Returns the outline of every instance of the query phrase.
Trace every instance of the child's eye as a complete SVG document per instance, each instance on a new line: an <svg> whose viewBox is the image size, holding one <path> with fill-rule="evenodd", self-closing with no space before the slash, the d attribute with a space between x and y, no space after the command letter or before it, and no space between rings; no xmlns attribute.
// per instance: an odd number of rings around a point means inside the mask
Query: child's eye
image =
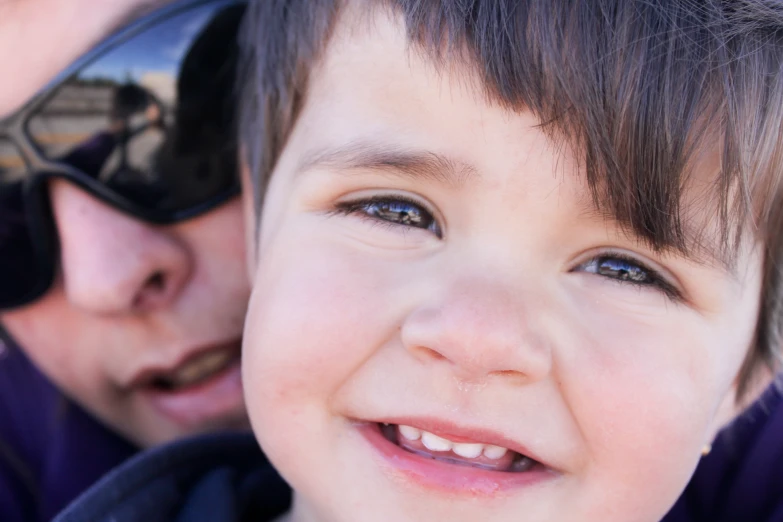
<svg viewBox="0 0 783 522"><path fill-rule="evenodd" d="M376 196L366 199L344 202L337 204L337 211L346 214L358 214L369 219L395 226L428 230L439 238L443 237L439 225L431 212L420 203L400 195L392 196Z"/></svg>
<svg viewBox="0 0 783 522"><path fill-rule="evenodd" d="M660 290L673 299L681 299L681 294L678 289L653 269L630 257L619 254L604 254L593 258L579 266L578 269L620 282L641 287L649 287Z"/></svg>

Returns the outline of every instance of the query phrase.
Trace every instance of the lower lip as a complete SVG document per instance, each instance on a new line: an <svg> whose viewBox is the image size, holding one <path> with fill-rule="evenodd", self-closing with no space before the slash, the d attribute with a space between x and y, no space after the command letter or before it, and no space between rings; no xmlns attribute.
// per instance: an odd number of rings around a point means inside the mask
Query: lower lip
<svg viewBox="0 0 783 522"><path fill-rule="evenodd" d="M396 479L402 478L421 487L460 496L485 497L496 497L503 494L516 493L521 489L540 486L557 478L557 473L543 466L524 472L504 472L492 471L452 464L424 457L405 450L386 439L376 423L358 423L357 427L361 435L367 440Z"/></svg>
<svg viewBox="0 0 783 522"><path fill-rule="evenodd" d="M226 368L206 381L195 385L174 391L166 391L150 388L143 390L143 397L158 411L182 427L188 429L195 429L212 425L224 427L238 427L240 417L244 420L244 410L240 364L238 359ZM232 423L232 426L221 426L225 423Z"/></svg>

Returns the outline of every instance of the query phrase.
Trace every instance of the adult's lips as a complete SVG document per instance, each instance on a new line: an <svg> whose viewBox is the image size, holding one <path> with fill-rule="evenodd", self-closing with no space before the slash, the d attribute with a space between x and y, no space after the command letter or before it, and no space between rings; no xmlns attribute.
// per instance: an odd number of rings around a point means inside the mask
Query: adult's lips
<svg viewBox="0 0 783 522"><path fill-rule="evenodd" d="M206 351L193 357L172 371L153 375L151 379L151 386L167 391L173 392L200 384L210 379L231 365L237 362L238 354L229 349Z"/></svg>
<svg viewBox="0 0 783 522"><path fill-rule="evenodd" d="M243 415L243 405L240 368L241 340L236 340L229 343L214 345L188 353L171 366L146 368L135 378L131 386L133 390L138 390L153 407L165 416L187 429L195 429L207 426L221 427L221 423L236 423L238 417Z"/></svg>

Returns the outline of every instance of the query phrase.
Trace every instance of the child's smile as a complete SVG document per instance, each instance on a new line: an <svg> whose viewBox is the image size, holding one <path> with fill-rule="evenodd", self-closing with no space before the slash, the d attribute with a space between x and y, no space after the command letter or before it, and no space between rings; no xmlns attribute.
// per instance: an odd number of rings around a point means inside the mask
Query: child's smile
<svg viewBox="0 0 783 522"><path fill-rule="evenodd" d="M596 211L577 159L553 143L532 113L510 111L486 101L465 71L439 70L407 46L401 26L379 14L368 31L337 30L321 63L311 74L307 101L273 173L264 202L243 354L245 393L253 428L266 454L295 490L294 519L301 521L518 521L522 512L526 521L656 522L676 500L717 426L715 412L727 396L753 338L760 290L760 261L752 244L740 253L734 273L708 260L650 248L604 212ZM715 239L703 232L701 246Z"/></svg>
<svg viewBox="0 0 783 522"><path fill-rule="evenodd" d="M428 458L459 465L463 465L491 471L512 472L521 472L528 471L537 463L529 457L503 446L459 437L449 436L439 436L432 432L412 426L400 424L381 424L380 429L386 439L396 445L412 453ZM462 439L459 443L456 439Z"/></svg>
<svg viewBox="0 0 783 522"><path fill-rule="evenodd" d="M429 431L405 424L371 423L361 423L357 427L383 457L393 474L401 475L422 487L443 490L455 495L480 496L484 495L493 496L506 490L535 485L557 477L557 472L530 457L530 450L504 438L500 435L481 430L468 430L432 420L417 420L415 424L432 426ZM477 441L493 440L495 444ZM439 430L447 430L447 435Z"/></svg>

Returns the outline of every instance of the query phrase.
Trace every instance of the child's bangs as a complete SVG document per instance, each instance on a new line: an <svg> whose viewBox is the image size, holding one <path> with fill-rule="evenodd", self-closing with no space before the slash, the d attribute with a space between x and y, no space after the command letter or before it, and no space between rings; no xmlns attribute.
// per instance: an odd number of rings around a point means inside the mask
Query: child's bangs
<svg viewBox="0 0 783 522"><path fill-rule="evenodd" d="M385 0L365 3L346 0L296 0L284 3L264 2L253 4L244 29L245 47L242 96L249 109L240 116L243 136L256 135L259 145L245 150L252 171L257 177L254 202L260 209L269 175L306 97L308 73L326 45L340 11L347 5L368 11L384 6L403 17L412 44L438 64L457 61L474 69L489 99L515 110L532 110L553 139L572 149L582 165L597 207L626 227L628 231L657 249L708 250L725 263L732 259L744 231L750 230L764 238L779 206L779 166L783 153L779 137L783 96L780 57L783 53L783 5L695 0L675 2L618 2L605 0L564 2L441 0ZM689 217L695 211L714 224L721 237L705 239L702 228ZM707 174L699 166L710 156L719 158ZM264 19L278 29L254 26ZM701 201L709 208L697 208Z"/></svg>
<svg viewBox="0 0 783 522"><path fill-rule="evenodd" d="M257 214L262 206L269 178L307 97L309 74L326 46L344 4L360 9L387 8L404 19L411 43L438 65L451 63L471 67L489 99L513 110L532 110L555 142L572 150L580 161L597 208L623 225L627 231L657 249L673 249L685 254L706 254L731 268L743 237L762 241L764 270L760 312L755 349L751 351L739 379L738 397L742 395L760 361L773 369L783 337L783 271L779 268L783 253L783 211L780 167L783 163L783 3L740 0L622 1L601 0L562 2L499 0L479 3L472 0L288 0L251 3L243 28L241 92L244 108L239 115L244 153L253 183L253 198Z"/></svg>
<svg viewBox="0 0 783 522"><path fill-rule="evenodd" d="M654 248L680 251L707 250L724 263L730 264L744 230L763 235L778 198L783 151L779 138L782 107L779 24L763 25L759 13L741 9L728 10L716 2L515 2L501 0L493 2L386 0L393 9L404 16L411 41L439 64L456 59L468 64L480 76L489 99L513 109L534 111L552 138L571 147L580 159L596 205ZM697 211L704 221L719 223L719 238L705 238L703 223L692 223L692 211ZM740 39L735 33L740 26L748 30ZM698 209L702 201L711 207ZM735 34L725 32L731 26Z"/></svg>

